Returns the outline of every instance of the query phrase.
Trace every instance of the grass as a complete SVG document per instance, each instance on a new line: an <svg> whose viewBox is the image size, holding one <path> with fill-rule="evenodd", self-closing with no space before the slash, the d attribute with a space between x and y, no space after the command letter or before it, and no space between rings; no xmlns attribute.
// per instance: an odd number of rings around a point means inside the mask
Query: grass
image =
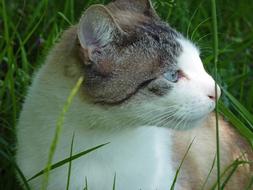
<svg viewBox="0 0 253 190"><path fill-rule="evenodd" d="M50 148L48 159L47 166L45 170L44 180L42 186L42 190L46 190L48 185L49 177L50 172L53 158L55 151L57 146L58 140L61 134L61 132L65 118L65 116L68 111L73 99L77 93L80 87L83 82L83 77L81 77L77 82L76 87L75 85L69 96L67 99L67 100L57 121L55 134L52 142ZM70 163L71 165L71 162Z"/></svg>
<svg viewBox="0 0 253 190"><path fill-rule="evenodd" d="M72 156L70 156L70 157L53 164L52 163L50 167L50 171L51 171L57 168L62 166L63 165L67 164L74 160L79 158L85 155L102 147L110 143L104 143L106 144L102 144L89 149ZM43 169L39 172L29 179L25 180L27 181L30 181L38 177L47 172L47 167L44 169Z"/></svg>
<svg viewBox="0 0 253 190"><path fill-rule="evenodd" d="M68 170L68 174L67 183L66 190L69 190L70 182L71 175L72 165L72 160L70 160L69 163ZM71 144L70 155L71 158L73 154L73 147L74 143L75 133L73 133Z"/></svg>
<svg viewBox="0 0 253 190"><path fill-rule="evenodd" d="M213 56L214 56L213 60L215 71L214 70L215 78L215 95L217 98L218 88L218 83L217 85L218 77L218 72L217 68L219 52L218 35L218 30L217 17L216 4L216 0L211 0L212 19L213 35ZM221 188L220 175L220 142L219 131L218 106L215 107L216 126L216 153L217 157L216 161L217 165L217 182L218 190L222 189ZM218 99L215 99L215 102L217 106L218 104Z"/></svg>
<svg viewBox="0 0 253 190"><path fill-rule="evenodd" d="M185 153L186 154L184 154L179 166L176 171L176 173L173 180L172 184L170 188L170 190L174 190L176 185L177 179L181 168L188 154L195 139L196 138L194 138L189 145Z"/></svg>
<svg viewBox="0 0 253 190"><path fill-rule="evenodd" d="M73 23L77 22L83 10L93 3L106 3L110 1L106 0L88 0L84 1L70 0L63 1L57 0L28 0L24 1L6 0L1 0L0 3L0 189L22 189L18 185L15 179L15 172L19 171L14 161L15 145L15 126L28 87L31 82L32 75L44 60L46 54L52 46L59 38L63 30ZM217 82L223 87L223 95L218 107L218 111L225 116L246 139L253 145L253 58L253 0L247 0L242 1L230 0L216 1L217 11L218 26L216 35L219 40L219 49L214 47L216 54L212 52L213 32L211 1L203 0L154 0L153 3L160 16L181 32L186 35L199 45L202 53L201 55L206 68L215 77L217 68ZM218 66L214 66L214 61ZM219 63L217 58L219 55Z"/></svg>

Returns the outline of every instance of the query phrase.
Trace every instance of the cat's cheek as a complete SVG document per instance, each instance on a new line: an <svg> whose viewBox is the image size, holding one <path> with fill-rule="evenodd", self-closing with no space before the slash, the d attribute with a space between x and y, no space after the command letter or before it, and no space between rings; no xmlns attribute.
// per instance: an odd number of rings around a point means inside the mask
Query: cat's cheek
<svg viewBox="0 0 253 190"><path fill-rule="evenodd" d="M210 100L209 105L208 107L210 111L211 113L215 108L215 102L213 101L211 102Z"/></svg>
<svg viewBox="0 0 253 190"><path fill-rule="evenodd" d="M181 117L182 113L188 120L193 120L200 119L206 116L211 112L212 112L215 106L215 102L211 100L206 96L197 88L195 84L191 82L186 79L186 80L179 81L179 82L175 84L170 93L166 96L166 101L169 102L177 107L178 111L178 117Z"/></svg>
<svg viewBox="0 0 253 190"><path fill-rule="evenodd" d="M149 83L147 87L149 91L150 92L155 95L160 97L162 96L166 96L172 89L173 85L169 83L166 79L162 78L160 78L155 80L154 80Z"/></svg>

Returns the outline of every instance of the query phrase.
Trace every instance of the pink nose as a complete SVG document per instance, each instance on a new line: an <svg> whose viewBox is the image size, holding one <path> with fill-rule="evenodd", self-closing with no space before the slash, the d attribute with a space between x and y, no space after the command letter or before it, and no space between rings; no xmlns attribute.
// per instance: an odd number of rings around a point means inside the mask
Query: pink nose
<svg viewBox="0 0 253 190"><path fill-rule="evenodd" d="M216 95L215 88L212 93L208 94L208 96L211 100L216 101L216 98L218 100L220 98L221 92L220 88L217 84L217 93Z"/></svg>

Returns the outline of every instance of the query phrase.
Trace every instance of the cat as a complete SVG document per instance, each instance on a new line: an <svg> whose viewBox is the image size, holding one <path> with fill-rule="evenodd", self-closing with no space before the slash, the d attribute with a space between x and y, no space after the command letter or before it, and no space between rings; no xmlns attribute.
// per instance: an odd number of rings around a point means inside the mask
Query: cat
<svg viewBox="0 0 253 190"><path fill-rule="evenodd" d="M201 61L199 49L181 34L159 18L149 0L116 0L106 5L92 5L84 13L77 24L65 31L61 39L50 52L45 62L35 75L31 86L26 97L17 127L17 150L16 159L19 166L28 179L45 167L48 159L49 148L55 132L56 123L69 94L80 77L84 77L84 81L65 116L65 121L53 160L54 163L69 157L70 146L73 133L75 133L73 152L75 154L98 145L109 142L106 146L73 161L70 183L70 189L83 189L87 178L89 190L107 190L112 189L114 176L116 176L116 189L123 190L168 190L172 184L177 169L185 153L188 146L194 138L193 144L180 171L175 189L200 189L210 170L215 154L215 116L211 114L220 95L219 86L216 97L214 80L205 70ZM222 171L235 159L241 155L240 147L248 148L247 144L220 118L221 142L221 167ZM64 165L50 172L48 190L66 189L68 165ZM245 185L247 178L253 173L248 165L241 168L226 186L230 189L237 189ZM44 177L40 176L28 182L33 189L40 189ZM216 181L216 167L206 184L205 188L210 188ZM248 151L245 155L251 158L252 152ZM242 143L237 146L236 142Z"/></svg>

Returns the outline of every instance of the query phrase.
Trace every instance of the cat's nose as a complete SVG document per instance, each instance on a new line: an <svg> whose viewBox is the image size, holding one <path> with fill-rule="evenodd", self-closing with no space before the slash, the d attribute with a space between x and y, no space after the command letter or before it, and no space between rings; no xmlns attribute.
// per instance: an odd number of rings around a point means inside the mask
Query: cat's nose
<svg viewBox="0 0 253 190"><path fill-rule="evenodd" d="M208 97L209 98L214 101L216 101L216 98L218 100L220 98L221 92L220 88L217 84L217 92L216 94L215 86L214 84L214 87L212 91L210 91L212 92L207 95Z"/></svg>

